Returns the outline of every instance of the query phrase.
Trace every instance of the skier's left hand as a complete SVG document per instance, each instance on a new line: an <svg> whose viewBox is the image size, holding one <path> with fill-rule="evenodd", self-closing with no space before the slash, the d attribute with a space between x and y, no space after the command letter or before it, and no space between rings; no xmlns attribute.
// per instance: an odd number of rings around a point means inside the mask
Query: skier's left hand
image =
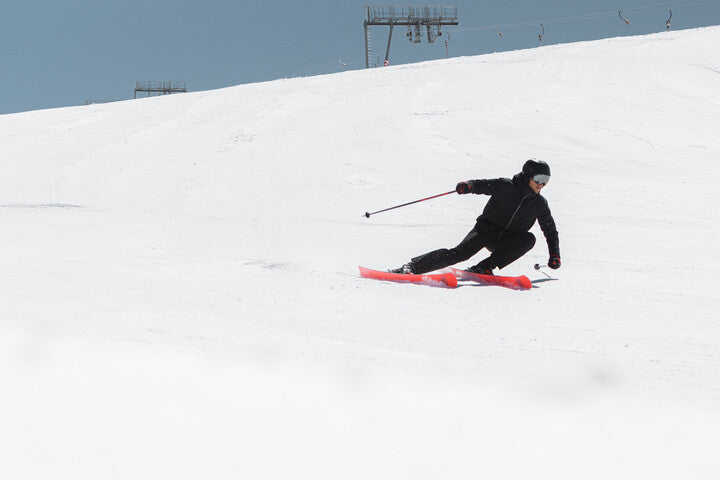
<svg viewBox="0 0 720 480"><path fill-rule="evenodd" d="M560 268L561 264L561 260L559 256L557 255L551 255L548 262L548 266L552 269L556 269Z"/></svg>

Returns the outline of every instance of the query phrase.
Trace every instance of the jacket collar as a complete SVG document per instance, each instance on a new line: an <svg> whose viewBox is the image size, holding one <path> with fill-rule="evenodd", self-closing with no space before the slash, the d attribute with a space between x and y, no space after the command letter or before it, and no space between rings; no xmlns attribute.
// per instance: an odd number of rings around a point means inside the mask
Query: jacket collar
<svg viewBox="0 0 720 480"><path fill-rule="evenodd" d="M529 179L526 179L524 173L518 173L513 177L512 181L514 185L519 191L523 197L528 197L532 198L537 196L540 194L535 193L529 185Z"/></svg>

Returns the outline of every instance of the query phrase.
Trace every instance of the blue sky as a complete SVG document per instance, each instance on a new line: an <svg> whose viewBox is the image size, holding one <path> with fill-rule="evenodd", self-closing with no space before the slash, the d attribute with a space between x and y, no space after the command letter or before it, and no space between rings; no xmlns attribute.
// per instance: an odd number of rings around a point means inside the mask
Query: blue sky
<svg viewBox="0 0 720 480"><path fill-rule="evenodd" d="M342 0L295 1L187 0L0 0L0 114L81 104L93 100L122 100L132 98L135 81L184 80L191 92L286 77L305 76L364 68L363 7L368 4L378 6L407 5L403 3ZM537 46L542 22L544 27L543 45L664 31L669 7L672 11L672 30L720 24L720 0L655 1L651 0L535 0L477 1L447 2L458 6L460 26L448 27L436 43L411 44L400 27L395 27L389 61L394 65L446 57L445 39L450 56L465 56ZM371 27L371 36L375 59L384 59L388 27ZM631 22L627 26L616 13L620 9Z"/></svg>

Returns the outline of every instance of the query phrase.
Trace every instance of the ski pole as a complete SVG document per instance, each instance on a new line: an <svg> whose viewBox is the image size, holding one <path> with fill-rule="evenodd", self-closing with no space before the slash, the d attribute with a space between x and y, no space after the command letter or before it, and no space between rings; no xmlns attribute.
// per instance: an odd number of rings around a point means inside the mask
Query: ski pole
<svg viewBox="0 0 720 480"><path fill-rule="evenodd" d="M367 218L370 218L370 216L379 213L398 208L406 206L420 202L447 195L453 193L457 193L453 189L452 191L440 194L425 198L413 201L399 205L388 208L371 213L367 212L363 215Z"/></svg>
<svg viewBox="0 0 720 480"><path fill-rule="evenodd" d="M548 275L548 274L541 270L541 268L545 268L545 266L541 266L540 264L536 264L535 263L534 268L542 273L547 277L551 279L552 277Z"/></svg>

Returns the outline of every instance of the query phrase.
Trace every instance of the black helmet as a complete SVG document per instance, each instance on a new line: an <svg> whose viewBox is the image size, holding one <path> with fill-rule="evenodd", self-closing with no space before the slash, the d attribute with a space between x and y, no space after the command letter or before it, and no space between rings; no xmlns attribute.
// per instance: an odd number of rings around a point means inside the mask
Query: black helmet
<svg viewBox="0 0 720 480"><path fill-rule="evenodd" d="M537 183L541 183L546 184L551 174L549 165L545 162L540 160L534 159L530 159L525 162L522 169L523 174L527 180L533 179L537 175L542 175L545 181Z"/></svg>

